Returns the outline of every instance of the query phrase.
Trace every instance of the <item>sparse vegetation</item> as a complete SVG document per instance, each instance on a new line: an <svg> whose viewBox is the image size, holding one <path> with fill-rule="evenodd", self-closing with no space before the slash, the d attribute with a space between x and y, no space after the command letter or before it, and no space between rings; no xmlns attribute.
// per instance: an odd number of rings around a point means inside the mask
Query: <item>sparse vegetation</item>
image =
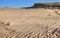
<svg viewBox="0 0 60 38"><path fill-rule="evenodd" d="M60 9L60 2L55 2L53 3L35 3L33 6L29 7L25 7L28 8L46 8L44 9L48 8L51 9L56 8Z"/></svg>

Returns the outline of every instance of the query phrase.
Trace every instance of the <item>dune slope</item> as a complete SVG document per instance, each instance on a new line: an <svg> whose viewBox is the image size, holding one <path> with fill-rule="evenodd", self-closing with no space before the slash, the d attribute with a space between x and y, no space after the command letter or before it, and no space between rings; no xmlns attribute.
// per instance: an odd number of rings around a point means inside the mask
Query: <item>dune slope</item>
<svg viewBox="0 0 60 38"><path fill-rule="evenodd" d="M41 8L37 9L24 9L10 8L0 8L0 38L59 38L60 36L60 9L45 9Z"/></svg>

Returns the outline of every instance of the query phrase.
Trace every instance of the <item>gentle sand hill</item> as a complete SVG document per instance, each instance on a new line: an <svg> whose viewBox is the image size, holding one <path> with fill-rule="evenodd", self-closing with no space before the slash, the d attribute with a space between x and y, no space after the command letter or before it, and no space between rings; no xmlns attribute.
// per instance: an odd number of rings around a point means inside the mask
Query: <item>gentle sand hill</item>
<svg viewBox="0 0 60 38"><path fill-rule="evenodd" d="M60 9L46 9L42 8L36 9L38 8L34 9L25 9L11 8L0 8L0 38L60 38Z"/></svg>

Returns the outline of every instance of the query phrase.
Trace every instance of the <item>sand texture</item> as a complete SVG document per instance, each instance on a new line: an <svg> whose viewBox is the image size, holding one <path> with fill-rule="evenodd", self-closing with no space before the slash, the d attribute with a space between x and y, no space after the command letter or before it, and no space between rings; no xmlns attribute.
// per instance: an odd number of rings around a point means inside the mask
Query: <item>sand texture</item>
<svg viewBox="0 0 60 38"><path fill-rule="evenodd" d="M36 9L38 8L34 9L23 9L19 8L21 9L17 8L0 8L0 38L60 38L60 9L46 9L42 8Z"/></svg>

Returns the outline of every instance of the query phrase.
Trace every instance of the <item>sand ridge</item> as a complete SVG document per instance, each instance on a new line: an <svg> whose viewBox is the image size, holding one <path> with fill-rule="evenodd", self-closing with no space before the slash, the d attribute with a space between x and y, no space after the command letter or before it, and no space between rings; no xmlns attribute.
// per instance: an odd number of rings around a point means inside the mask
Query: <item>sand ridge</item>
<svg viewBox="0 0 60 38"><path fill-rule="evenodd" d="M1 8L0 11L0 22L1 20L0 27L0 31L1 35L0 33L0 38L59 38L60 36L60 9L45 9L43 8L39 9L41 8L37 9L23 9L9 8Z"/></svg>

